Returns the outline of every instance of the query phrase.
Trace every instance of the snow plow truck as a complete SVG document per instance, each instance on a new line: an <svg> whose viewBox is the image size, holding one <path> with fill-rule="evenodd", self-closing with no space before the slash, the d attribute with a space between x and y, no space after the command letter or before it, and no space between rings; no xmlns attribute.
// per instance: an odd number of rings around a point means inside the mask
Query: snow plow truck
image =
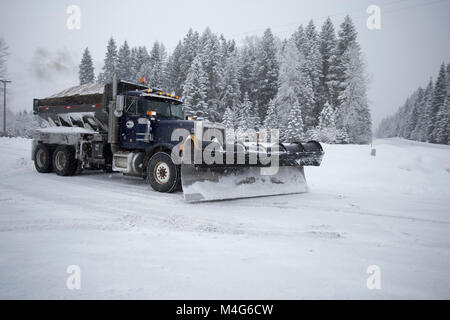
<svg viewBox="0 0 450 320"><path fill-rule="evenodd" d="M120 172L125 175L143 177L155 191L168 193L183 189L185 201L193 202L307 192L307 187L304 174L304 166L319 166L324 153L320 144L314 141L293 143L242 141L227 138L226 128L221 124L184 116L182 101L179 97L145 85L117 80L115 76L111 84L88 84L73 87L44 99L33 99L33 112L41 118L47 126L35 131L32 147L32 158L39 173L55 172L58 176L70 176L78 174L84 170L102 170L106 172Z"/></svg>

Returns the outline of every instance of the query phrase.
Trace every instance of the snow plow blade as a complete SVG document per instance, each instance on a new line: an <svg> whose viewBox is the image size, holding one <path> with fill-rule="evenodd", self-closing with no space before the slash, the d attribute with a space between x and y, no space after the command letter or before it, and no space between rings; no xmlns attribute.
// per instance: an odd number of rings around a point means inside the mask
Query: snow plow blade
<svg viewBox="0 0 450 320"><path fill-rule="evenodd" d="M277 152L279 161L277 166L271 167L263 164L259 160L250 165L249 157L256 155L248 147L230 147L235 157L242 156L245 160L243 164L216 164L210 165L202 163L196 164L183 160L181 167L181 177L184 199L188 202L196 202L221 200L302 193L307 192L308 189L304 173L304 166L319 166L324 153L321 146L318 142L313 141L305 143L281 144L275 149L269 147L262 151L258 150L256 158L260 159L261 152L265 155ZM226 153L222 150L224 158Z"/></svg>
<svg viewBox="0 0 450 320"><path fill-rule="evenodd" d="M307 187L303 167L299 166L295 167L279 167L277 173L272 175L263 175L260 167L206 167L191 165L182 165L181 170L184 199L189 202L209 201L234 199L286 194L301 193L307 192Z"/></svg>

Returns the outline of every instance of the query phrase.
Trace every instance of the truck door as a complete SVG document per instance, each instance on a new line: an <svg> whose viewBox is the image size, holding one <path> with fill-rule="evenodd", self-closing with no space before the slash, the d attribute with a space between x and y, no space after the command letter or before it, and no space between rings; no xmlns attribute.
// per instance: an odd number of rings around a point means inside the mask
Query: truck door
<svg viewBox="0 0 450 320"><path fill-rule="evenodd" d="M138 96L125 96L125 103L123 115L120 120L120 143L121 147L131 149L144 149L152 140L152 129L149 117L143 113L143 108Z"/></svg>

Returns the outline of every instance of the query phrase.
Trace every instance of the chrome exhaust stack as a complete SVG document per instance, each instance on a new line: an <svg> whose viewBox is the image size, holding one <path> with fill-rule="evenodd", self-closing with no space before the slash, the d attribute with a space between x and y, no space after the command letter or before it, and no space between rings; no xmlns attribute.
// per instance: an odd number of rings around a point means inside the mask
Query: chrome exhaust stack
<svg viewBox="0 0 450 320"><path fill-rule="evenodd" d="M118 90L117 89L118 83L116 74L113 75L112 90L112 99L109 104L108 108L109 110L108 121L108 125L109 129L108 132L108 142L111 147L111 151L114 155L118 150L118 143L119 123L117 115L116 117L117 94Z"/></svg>

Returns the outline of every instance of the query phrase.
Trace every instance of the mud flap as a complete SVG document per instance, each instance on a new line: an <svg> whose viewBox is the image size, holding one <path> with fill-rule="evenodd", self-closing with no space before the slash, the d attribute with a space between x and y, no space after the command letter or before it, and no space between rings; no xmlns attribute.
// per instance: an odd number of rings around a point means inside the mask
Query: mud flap
<svg viewBox="0 0 450 320"><path fill-rule="evenodd" d="M266 175L263 169L259 167L216 167L198 166L187 164L181 164L181 176L184 198L187 202L195 202L221 200L276 195L299 193L303 193L308 191L303 168L302 166L285 166L279 167L277 174Z"/></svg>

